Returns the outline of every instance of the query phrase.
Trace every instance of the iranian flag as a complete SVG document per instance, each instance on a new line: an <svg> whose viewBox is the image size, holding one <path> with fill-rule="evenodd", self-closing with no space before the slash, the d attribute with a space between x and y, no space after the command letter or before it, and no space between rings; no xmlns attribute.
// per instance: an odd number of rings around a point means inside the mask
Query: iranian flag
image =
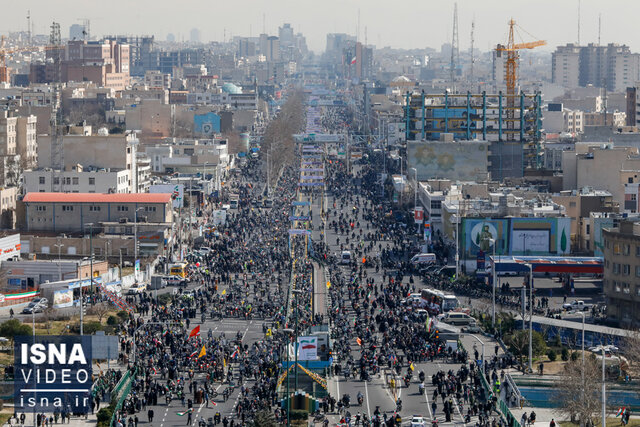
<svg viewBox="0 0 640 427"><path fill-rule="evenodd" d="M352 65L356 63L357 58L355 55L351 60L350 64Z"/></svg>
<svg viewBox="0 0 640 427"><path fill-rule="evenodd" d="M179 416L183 416L193 412L193 408L189 408L188 410L180 412L177 412L178 417Z"/></svg>

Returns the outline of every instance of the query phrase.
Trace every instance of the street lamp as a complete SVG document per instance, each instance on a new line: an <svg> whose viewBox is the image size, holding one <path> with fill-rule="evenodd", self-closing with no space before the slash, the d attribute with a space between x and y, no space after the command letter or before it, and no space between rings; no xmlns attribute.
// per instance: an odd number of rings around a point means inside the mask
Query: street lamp
<svg viewBox="0 0 640 427"><path fill-rule="evenodd" d="M59 281L62 281L61 262L61 247L63 247L66 245L59 243L53 245L58 248L58 263L59 277Z"/></svg>
<svg viewBox="0 0 640 427"><path fill-rule="evenodd" d="M492 289L492 326L495 330L496 305L496 295L497 275L496 252L496 246L497 240L490 238L489 241L493 248L493 277L492 282L493 280Z"/></svg>
<svg viewBox="0 0 640 427"><path fill-rule="evenodd" d="M527 263L526 265L529 269L529 284L530 290L529 307L530 311L529 322L529 350L528 348L529 359L528 363L529 367L529 372L533 372L532 365L532 356L533 358L532 349L532 327L533 305L533 295L532 297L533 289L533 269L532 264ZM523 317L523 326L525 321Z"/></svg>
<svg viewBox="0 0 640 427"><path fill-rule="evenodd" d="M144 209L144 207L139 207L135 209L134 216L134 264L138 257L138 247L137 226L137 212ZM137 274L136 276L136 281L137 279ZM135 275L135 271L134 274Z"/></svg>

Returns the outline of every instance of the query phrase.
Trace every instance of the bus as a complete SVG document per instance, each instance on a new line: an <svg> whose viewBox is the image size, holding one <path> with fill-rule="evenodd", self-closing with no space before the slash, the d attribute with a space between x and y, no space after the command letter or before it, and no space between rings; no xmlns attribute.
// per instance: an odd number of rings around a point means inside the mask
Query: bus
<svg viewBox="0 0 640 427"><path fill-rule="evenodd" d="M232 194L230 197L230 202L229 204L231 209L238 209L239 207L239 196L235 194Z"/></svg>
<svg viewBox="0 0 640 427"><path fill-rule="evenodd" d="M186 278L187 274L187 269L188 263L184 262L180 262L182 263L177 263L170 266L170 270L169 271L171 276L178 276L184 279Z"/></svg>
<svg viewBox="0 0 640 427"><path fill-rule="evenodd" d="M437 306L440 313L444 313L449 311L454 310L458 307L458 301L456 296L451 294L445 294L443 291L427 288L421 290L421 295L423 299L427 300L429 307Z"/></svg>

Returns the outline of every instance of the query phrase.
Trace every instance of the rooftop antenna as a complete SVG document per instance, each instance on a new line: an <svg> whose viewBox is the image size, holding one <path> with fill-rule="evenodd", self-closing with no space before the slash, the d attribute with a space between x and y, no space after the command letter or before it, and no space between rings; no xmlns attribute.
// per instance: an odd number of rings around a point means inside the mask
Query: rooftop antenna
<svg viewBox="0 0 640 427"><path fill-rule="evenodd" d="M580 27L581 9L581 0L578 0L578 32L577 43L579 47L580 45Z"/></svg>
<svg viewBox="0 0 640 427"><path fill-rule="evenodd" d="M457 1L454 5L453 26L451 49L450 71L451 75L452 92L455 92L455 77L457 64L459 63L459 45L458 28L458 24Z"/></svg>
<svg viewBox="0 0 640 427"><path fill-rule="evenodd" d="M360 39L360 10L358 7L357 24L357 28L356 33L357 31L356 37L356 41L357 43Z"/></svg>
<svg viewBox="0 0 640 427"><path fill-rule="evenodd" d="M598 46L600 46L601 42L601 13L599 14L598 23Z"/></svg>
<svg viewBox="0 0 640 427"><path fill-rule="evenodd" d="M471 27L471 33L470 54L470 78L471 82L473 80L474 72L474 64L475 60L474 55L474 40L475 20L475 16L472 20Z"/></svg>
<svg viewBox="0 0 640 427"><path fill-rule="evenodd" d="M27 13L27 20L28 26L27 30L28 34L28 44L31 45L32 36L31 23L31 17L30 10L28 10Z"/></svg>

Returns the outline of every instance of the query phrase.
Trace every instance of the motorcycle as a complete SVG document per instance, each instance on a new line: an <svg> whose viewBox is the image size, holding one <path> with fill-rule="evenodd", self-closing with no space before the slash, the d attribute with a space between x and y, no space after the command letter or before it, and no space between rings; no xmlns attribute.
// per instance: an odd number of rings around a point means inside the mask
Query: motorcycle
<svg viewBox="0 0 640 427"><path fill-rule="evenodd" d="M424 393L425 388L423 384L421 384L423 383L419 384L419 389L418 387L419 395L423 395Z"/></svg>

